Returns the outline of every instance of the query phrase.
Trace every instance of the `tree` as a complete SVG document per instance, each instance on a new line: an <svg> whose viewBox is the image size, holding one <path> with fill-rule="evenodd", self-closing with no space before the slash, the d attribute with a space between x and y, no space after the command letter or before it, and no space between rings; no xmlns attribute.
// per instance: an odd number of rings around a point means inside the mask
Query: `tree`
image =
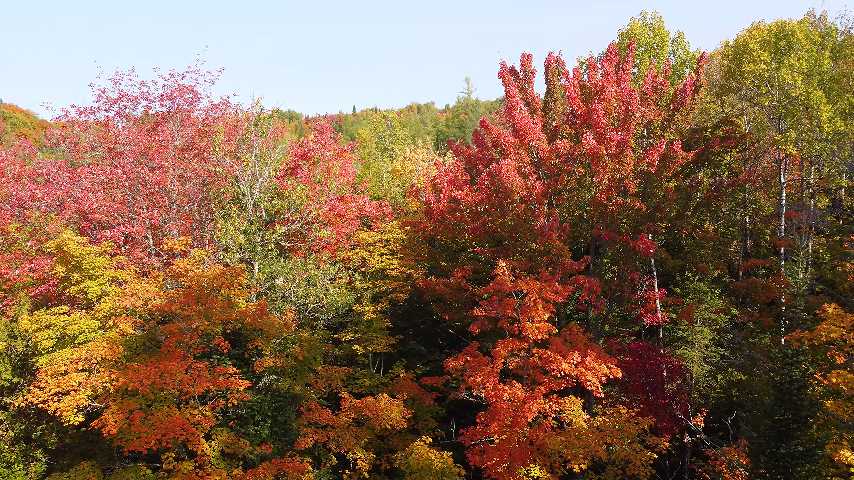
<svg viewBox="0 0 854 480"><path fill-rule="evenodd" d="M440 119L436 128L436 136L434 144L434 149L439 152L447 151L449 141L472 142L472 132L476 129L481 118L492 115L499 107L499 101L484 101L475 97L475 91L470 78L466 77L465 82L465 88L458 96L454 104L446 107L444 113Z"/></svg>
<svg viewBox="0 0 854 480"><path fill-rule="evenodd" d="M757 22L733 40L725 43L716 56L710 82L710 95L717 99L723 112L734 120L755 147L753 153L774 166L776 179L776 230L772 239L782 281L796 287L794 298L781 291L780 338L784 338L793 320L792 308L799 310L803 292L811 288L814 258L815 228L819 220L815 202L829 194L818 185L833 185L841 175L841 165L830 157L843 131L843 121L834 105L839 101L832 78L834 69L833 52L838 40L838 29L822 17L808 15L799 20L782 20L770 23ZM793 258L797 261L794 265L785 263ZM792 231L792 224L797 226L797 232Z"/></svg>
<svg viewBox="0 0 854 480"><path fill-rule="evenodd" d="M209 472L239 471L246 462L265 468L267 472L309 471L299 460L270 458L270 452L244 439L229 427L229 411L250 397L251 382L245 378L253 362L262 356L273 340L287 335L294 326L287 319L268 314L265 303L249 303L242 267L226 267L212 263L203 251L181 254L190 240L164 245L180 257L163 272L139 273L121 258L111 256L111 245L92 246L86 238L62 229L54 237L28 254L49 261L46 273L11 285L26 292L5 314L22 346L5 344L13 354L16 348L34 370L12 405L23 416L33 407L49 414L68 433L60 443L86 440L96 456L103 445L90 436L93 428L119 448L125 461L138 462L177 475L181 471ZM79 461L86 452L68 450L62 462ZM4 428L3 434L16 434Z"/></svg>
<svg viewBox="0 0 854 480"><path fill-rule="evenodd" d="M366 186L356 178L356 158L353 144L341 145L341 138L325 120L312 125L307 135L289 144L275 117L260 112L248 125L239 144L239 155L242 165L237 169L228 204L220 213L217 226L217 237L222 256L227 262L246 265L252 283L258 288L256 296L265 296L277 311L294 310L304 320L323 318L327 321L349 308L354 297L347 287L347 273L337 258L352 246L354 234L363 228L368 229L389 217L390 211L386 202L369 199Z"/></svg>
<svg viewBox="0 0 854 480"><path fill-rule="evenodd" d="M0 145L10 145L22 139L35 144L41 144L45 131L49 126L49 122L45 121L29 111L10 103L3 103L0 99Z"/></svg>
<svg viewBox="0 0 854 480"><path fill-rule="evenodd" d="M278 222L283 231L283 247L295 252L322 251L334 253L347 247L352 236L365 222L378 221L388 216L386 203L371 200L365 193L363 184L357 180L356 164L353 152L355 144L340 145L340 138L329 123L322 122L315 125L310 135L291 146L287 159L278 172L274 181L289 203L293 206L291 212L284 212L284 218ZM304 234L306 230L312 233L311 241L305 243Z"/></svg>
<svg viewBox="0 0 854 480"><path fill-rule="evenodd" d="M854 101L852 19L810 12L802 19L753 24L706 58L654 13L643 12L629 21L606 51L568 67L559 54L546 56L541 90L531 55L498 70L505 94L497 101L479 101L469 80L455 104L439 109L432 103L315 117L215 98L208 92L216 76L194 67L141 81L130 71L95 89L92 105L71 108L49 125L0 103L0 480L261 479L647 479L848 478L854 470L851 429L852 215L850 187Z"/></svg>
<svg viewBox="0 0 854 480"><path fill-rule="evenodd" d="M431 446L432 440L428 437L420 437L397 456L397 465L403 472L405 480L455 480L463 478L465 472L460 466L455 464L450 454L437 450Z"/></svg>
<svg viewBox="0 0 854 480"><path fill-rule="evenodd" d="M423 140L417 139L408 132L403 123L402 115L398 113L381 112L370 116L366 124L357 133L357 151L359 158L357 178L367 185L367 190L372 198L383 200L398 208L404 207L409 189L421 182L427 172L439 158L433 153Z"/></svg>
<svg viewBox="0 0 854 480"><path fill-rule="evenodd" d="M850 146L845 133L850 119L844 112L851 96L840 88L844 33L824 16L812 12L800 19L754 23L732 40L724 43L710 63L707 94L699 115L736 133L739 145L721 166L736 177L738 194L729 196L722 206L721 224L730 224L736 253L735 281L726 288L742 322L738 338L743 338L743 353L736 358L752 359L737 366L744 378L738 389L749 402L732 401L733 411L739 411L741 430L751 446L748 451L754 472L763 467L768 476L781 475L812 478L818 475L820 440L807 433L821 407L809 397L813 363L805 352L778 347L792 330L814 326L818 306L840 297L839 268L824 263L845 244L849 231L839 223L837 209L844 204L845 162Z"/></svg>
<svg viewBox="0 0 854 480"><path fill-rule="evenodd" d="M417 227L426 244L429 276L423 286L438 302L439 313L479 338L444 363L459 385L461 397L473 400L479 409L475 424L461 431L460 439L468 448L468 460L492 478L519 478L528 470L543 470L543 476L595 468L598 457L589 445L568 443L561 451L548 448L578 429L608 445L610 429L596 430L610 420L595 415L594 399L604 397L604 383L622 375L616 360L606 353L578 323L605 318L605 302L622 301L640 325L661 325L665 320L658 305L661 294L657 284L638 274L609 278L609 264L619 261L636 269L651 257L657 245L649 238L671 216L666 200L677 184L676 171L694 156L679 142L679 133L698 86L694 73L673 91L666 77L651 68L639 89L632 84L633 46L623 58L614 44L600 60L592 59L570 73L558 55L546 59L546 92L542 98L534 90L535 73L530 55L523 55L519 69L502 64L499 75L506 91L500 125L482 119L471 146L452 144L455 160L441 168L424 190L424 216ZM640 475L655 455L647 425L641 421L626 440L636 447L631 474ZM630 286L651 293L639 304L622 293ZM614 326L599 324L594 335Z"/></svg>
<svg viewBox="0 0 854 480"><path fill-rule="evenodd" d="M637 84L641 83L646 72L652 67L660 69L667 68L670 75L669 79L672 85L677 86L689 75L693 72L700 52L692 50L683 32L679 31L671 33L666 27L663 17L657 12L644 10L636 17L632 17L626 25L617 33L617 44L622 54L626 53L630 43L634 44L636 60L635 80Z"/></svg>
<svg viewBox="0 0 854 480"><path fill-rule="evenodd" d="M117 73L107 85L93 89L94 103L88 106L69 108L46 134L45 146L50 155L37 158L22 169L8 200L9 213L21 222L32 211L53 214L96 243L110 241L120 254L148 263L164 261L163 243L166 239L184 236L192 239L194 246L207 247L212 244L215 212L235 166L232 152L236 131L234 106L226 99L214 99L206 92L216 77L195 67L183 72L168 72L151 81L139 80L133 72Z"/></svg>
<svg viewBox="0 0 854 480"><path fill-rule="evenodd" d="M388 448L389 434L405 429L410 412L401 400L382 394L355 399L344 391L340 397L340 406L337 413L314 402L309 402L303 409L302 423L300 436L295 445L296 449L305 450L317 445L322 445L334 455L342 455L346 460L340 468L343 478L366 478L375 466L377 453Z"/></svg>
<svg viewBox="0 0 854 480"><path fill-rule="evenodd" d="M45 225L5 226L1 251L5 266L0 273L0 348L0 387L4 406L0 421L0 434L8 446L0 448L0 470L10 478L39 478L52 466L79 461L81 457L103 453L104 441L77 428L96 408L98 395L107 387L109 375L98 367L100 362L113 357L109 341L116 333L109 325L108 317L115 311L114 294L131 274L108 255L109 247L94 247L77 235L52 223ZM57 448L62 454L48 454Z"/></svg>

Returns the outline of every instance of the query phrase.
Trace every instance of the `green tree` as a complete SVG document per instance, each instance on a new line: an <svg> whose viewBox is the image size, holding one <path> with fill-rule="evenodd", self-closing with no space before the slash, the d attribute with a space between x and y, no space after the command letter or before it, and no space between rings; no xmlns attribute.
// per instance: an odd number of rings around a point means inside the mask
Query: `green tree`
<svg viewBox="0 0 854 480"><path fill-rule="evenodd" d="M626 25L618 32L617 43L621 53L625 54L630 43L634 42L636 59L634 75L636 84L641 84L644 76L650 67L660 69L668 65L671 71L669 79L673 86L680 84L695 68L700 52L692 49L683 32L679 31L672 32L668 30L662 16L657 12L644 10L636 17L632 17Z"/></svg>
<svg viewBox="0 0 854 480"><path fill-rule="evenodd" d="M710 87L708 95L713 106L703 111L711 118L727 118L752 146L744 151L743 170L773 170L775 179L774 205L767 205L764 214L775 214L774 231L768 234L776 254L781 278L794 286L793 293L781 295L780 339L790 330L792 321L798 320L805 293L816 288L814 275L817 252L816 225L822 218L818 207L829 204L845 174L846 152L839 149L850 149L850 142L845 133L851 122L837 105L851 104L851 92L840 89L834 80L840 58L834 58L840 37L838 27L822 16L809 14L800 20L781 20L770 23L757 22L723 45L714 55L708 79Z"/></svg>
<svg viewBox="0 0 854 480"><path fill-rule="evenodd" d="M358 178L367 185L368 191L372 198L384 200L397 207L403 206L406 200L408 189L423 179L425 173L438 158L430 149L424 140L419 140L407 129L402 120L406 116L393 112L379 112L371 115L368 121L357 133L357 152L359 156Z"/></svg>
<svg viewBox="0 0 854 480"><path fill-rule="evenodd" d="M809 397L814 366L808 356L780 345L793 329L811 327L816 321L816 309L826 297L837 298L845 292L844 282L839 282L839 253L851 232L844 192L850 153L850 115L845 112L852 99L850 89L845 90L845 31L825 16L810 12L801 19L754 23L713 53L706 79L708 85L703 106L697 115L698 123L725 133L736 146L709 172L733 187L715 219L736 253L735 278L727 290L742 320L737 328L735 350L740 379L728 409L739 412L738 429L748 440L753 474L761 478L815 478L821 443L810 433L820 406Z"/></svg>
<svg viewBox="0 0 854 480"><path fill-rule="evenodd" d="M454 104L446 107L436 129L434 148L441 153L448 149L448 141L458 141L470 144L472 132L477 128L481 118L490 116L497 111L500 105L500 101L484 101L475 97L475 90L470 78L466 76L464 90L460 93Z"/></svg>

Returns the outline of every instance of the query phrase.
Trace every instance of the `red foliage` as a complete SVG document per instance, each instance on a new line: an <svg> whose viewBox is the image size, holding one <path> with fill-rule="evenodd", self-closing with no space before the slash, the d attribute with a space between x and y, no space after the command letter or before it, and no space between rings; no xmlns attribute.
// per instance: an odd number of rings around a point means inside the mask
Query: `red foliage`
<svg viewBox="0 0 854 480"><path fill-rule="evenodd" d="M205 247L212 242L215 211L222 191L228 184L234 165L230 151L239 131L233 106L227 99L212 99L205 90L214 82L214 76L195 67L184 72L169 72L152 81L139 80L132 71L113 75L108 85L94 89L94 102L91 106L69 108L47 133L46 156L28 155L32 163L25 164L19 155L0 154L0 195L8 195L0 218L23 220L33 211L53 214L96 243L110 241L122 254L144 263L164 257L161 247L165 238L190 237L194 246Z"/></svg>
<svg viewBox="0 0 854 480"><path fill-rule="evenodd" d="M633 282L638 285L638 290L634 296L631 307L636 314L636 318L645 326L660 326L667 323L667 317L665 313L659 309L659 305L667 298L667 293L666 289L660 288L656 289L654 279L650 277L644 277L638 274L628 276Z"/></svg>
<svg viewBox="0 0 854 480"><path fill-rule="evenodd" d="M342 144L341 137L326 119L313 124L308 136L290 146L288 158L274 180L282 191L304 196L304 206L287 212L276 223L290 234L287 241L294 254L308 251L334 253L346 249L354 234L360 227L390 218L391 210L385 202L371 200L367 195L365 186L356 179L354 143Z"/></svg>
<svg viewBox="0 0 854 480"><path fill-rule="evenodd" d="M147 306L140 318L126 318L127 328L140 332L124 341L127 346L122 359L117 359L111 375L114 379L111 391L101 400L106 409L92 425L128 452L160 452L184 446L203 459L209 454L205 436L220 422L219 412L249 398L246 391L252 384L243 378L240 371L217 355L230 350L230 345L223 335L240 329L248 339L273 337L287 331L292 327L285 321L268 313L264 304L245 304L246 293L242 269L207 263L202 256L178 260L168 268L164 278L126 287L127 302ZM253 341L243 354L251 356Z"/></svg>
<svg viewBox="0 0 854 480"><path fill-rule="evenodd" d="M748 480L750 477L750 458L747 453L748 445L746 441L742 439L733 445L723 447L716 449L706 449L704 452L708 458L707 463L701 465L698 471L698 477L704 480Z"/></svg>
<svg viewBox="0 0 854 480"><path fill-rule="evenodd" d="M624 374L620 383L623 393L628 399L630 404L636 407L640 415L654 418L657 431L667 437L683 428L688 417L688 394L685 383L687 371L680 360L663 352L661 348L644 341L636 341L628 344L614 347L615 354L619 359L619 367Z"/></svg>
<svg viewBox="0 0 854 480"><path fill-rule="evenodd" d="M49 220L39 219L40 221L24 226L11 223L0 224L0 308L8 307L19 300L18 293L25 292L35 305L45 304L57 297L57 280L52 273L54 258L44 249L44 245L60 230Z"/></svg>
<svg viewBox="0 0 854 480"><path fill-rule="evenodd" d="M447 371L461 380L461 396L479 398L487 408L477 415L477 424L461 431L460 440L469 447L469 460L495 478L502 478L529 464L552 438L561 431L563 422L581 412L574 409L578 404L568 392L579 393L586 390L597 396L602 396L602 386L608 379L621 376L615 361L590 340L577 325L568 325L560 330L554 321L555 307L566 299L577 288L572 282L562 283L558 277L544 272L536 277L513 273L505 262L499 262L491 283L472 292L481 301L470 312L472 320L468 329L473 333L500 332L502 337L484 355L480 342L473 342L459 354L445 361Z"/></svg>
<svg viewBox="0 0 854 480"><path fill-rule="evenodd" d="M569 71L560 57L552 54L545 60L546 92L542 98L536 91L532 55L522 55L519 68L502 63L499 74L504 86L504 107L498 124L482 119L470 145L451 144L456 160L440 166L423 191L423 216L414 229L422 234L433 276L421 284L444 318L466 325L471 334L486 337L445 362L446 369L459 379L463 397L481 399L485 405L475 425L462 431L460 438L468 447L469 461L492 478L509 478L536 460L538 450L559 432L580 394L602 395L602 383L622 375L616 361L603 352L577 325L565 321L565 306L598 313L608 295L616 296L646 324L660 324L665 317L657 315L655 300L664 296L664 289L649 289L645 276L636 271L639 264L646 266L657 247L649 235L656 232L678 183L680 169L696 155L683 149L679 133L687 110L698 90L699 69L675 89L670 87L667 72L649 71L639 89L632 84L633 46L624 59L613 44L603 57ZM591 255L607 247L620 253L617 279L596 277Z"/></svg>
<svg viewBox="0 0 854 480"><path fill-rule="evenodd" d="M459 440L469 447L468 458L472 464L484 469L489 476L495 478L513 478L517 470L535 462L553 439L563 430L565 422L579 421L578 398L564 393L569 389L576 391L583 388L601 397L603 382L621 375L615 361L589 340L578 327L572 326L563 330L560 335L551 337L547 345L541 348L535 347L529 342L511 338L498 341L486 356L479 351L480 345L475 341L462 352L446 361L447 369L463 381L464 395L475 395L485 403L486 409L478 414L476 424L461 431Z"/></svg>

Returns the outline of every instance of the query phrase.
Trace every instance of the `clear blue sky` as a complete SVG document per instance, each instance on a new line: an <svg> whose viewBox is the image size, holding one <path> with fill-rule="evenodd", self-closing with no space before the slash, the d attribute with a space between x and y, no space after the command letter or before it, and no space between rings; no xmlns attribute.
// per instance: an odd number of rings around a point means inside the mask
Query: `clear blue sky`
<svg viewBox="0 0 854 480"><path fill-rule="evenodd" d="M348 111L353 107L389 107L434 100L440 106L453 101L466 75L472 78L479 98L494 98L501 95L496 66L501 59L517 60L520 52L531 51L539 64L549 50L561 50L568 59L604 48L630 17L647 8L660 11L671 29L684 30L692 45L710 50L755 20L798 17L811 7L837 13L853 0L678 0L645 2L609 0L444 1L265 1L242 0L229 2L168 0L112 1L28 1L0 0L0 98L49 116L45 103L58 107L89 101L89 84L101 73L132 67L145 76L156 66L166 69L184 67L201 55L210 67L226 69L217 87L218 93L237 93L241 99L261 97L265 104L312 113Z"/></svg>

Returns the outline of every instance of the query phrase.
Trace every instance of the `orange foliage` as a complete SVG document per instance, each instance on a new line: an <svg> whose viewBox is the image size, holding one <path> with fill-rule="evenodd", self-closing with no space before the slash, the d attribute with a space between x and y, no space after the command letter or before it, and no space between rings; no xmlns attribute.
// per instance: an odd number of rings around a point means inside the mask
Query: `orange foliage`
<svg viewBox="0 0 854 480"><path fill-rule="evenodd" d="M303 460L291 457L273 459L243 473L235 476L235 480L270 480L277 479L290 480L305 479L310 478L311 467Z"/></svg>
<svg viewBox="0 0 854 480"><path fill-rule="evenodd" d="M746 441L740 440L737 444L716 449L709 449L705 450L708 460L707 464L700 471L701 478L708 480L748 480L750 477L749 473L750 461L746 451L747 447Z"/></svg>
<svg viewBox="0 0 854 480"><path fill-rule="evenodd" d="M344 391L340 395L340 407L337 413L312 401L303 408L300 436L294 447L302 451L316 445L323 446L332 452L343 455L349 460L351 466L343 472L345 476L355 478L365 477L372 468L376 456L370 444L383 440L383 436L406 428L411 413L401 400L382 394L356 399Z"/></svg>
<svg viewBox="0 0 854 480"><path fill-rule="evenodd" d="M160 452L186 446L202 464L211 453L207 439L213 428L219 424L219 412L249 398L247 391L251 384L226 358L232 347L226 336L239 330L251 339L249 351L260 348L267 340L290 331L293 325L268 313L263 303L247 303L243 300L248 296L242 269L211 264L203 253L192 252L188 257L176 260L159 281L162 290L152 289L150 283L142 282L125 290L127 304L146 309L134 311L134 320L127 323L134 330L125 341L125 355L112 365L113 389L101 400L107 407L92 425L128 452Z"/></svg>
<svg viewBox="0 0 854 480"><path fill-rule="evenodd" d="M830 438L827 447L827 454L840 471L849 473L854 472L854 435L849 427L854 419L854 374L850 368L854 354L854 315L835 304L826 304L818 312L822 321L813 330L796 332L789 336L793 343L813 348L826 355L826 366L816 374L825 415L824 423L830 434Z"/></svg>

